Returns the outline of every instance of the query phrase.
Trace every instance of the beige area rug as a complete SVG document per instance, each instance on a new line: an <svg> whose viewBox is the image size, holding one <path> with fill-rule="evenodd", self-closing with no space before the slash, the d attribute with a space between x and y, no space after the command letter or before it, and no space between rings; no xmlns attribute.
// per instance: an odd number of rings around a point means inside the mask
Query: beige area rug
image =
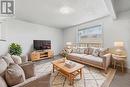
<svg viewBox="0 0 130 87"><path fill-rule="evenodd" d="M53 74L52 71L52 66L51 62L48 63L36 65L36 74L38 75L50 72L52 73L51 76L51 86L54 87L109 87L110 84L115 74L116 70L114 69L109 68L108 71L107 75L106 73L105 75L104 71L96 68L85 65L85 67L83 69L83 77L80 81L80 77L78 75L74 82L74 85L70 86L69 83L68 79L67 79L56 71Z"/></svg>

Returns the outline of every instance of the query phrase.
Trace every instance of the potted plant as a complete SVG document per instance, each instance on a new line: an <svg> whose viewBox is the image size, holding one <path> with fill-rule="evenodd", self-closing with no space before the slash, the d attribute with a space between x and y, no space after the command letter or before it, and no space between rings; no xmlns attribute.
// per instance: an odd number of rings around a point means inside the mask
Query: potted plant
<svg viewBox="0 0 130 87"><path fill-rule="evenodd" d="M68 54L67 52L63 52L62 55L65 59L66 58Z"/></svg>
<svg viewBox="0 0 130 87"><path fill-rule="evenodd" d="M62 53L63 58L64 56L64 61L68 60L67 59L68 54L67 50L64 49Z"/></svg>
<svg viewBox="0 0 130 87"><path fill-rule="evenodd" d="M22 48L21 45L20 45L16 43L11 43L10 47L9 48L9 52L11 55L15 55L20 56L22 52Z"/></svg>

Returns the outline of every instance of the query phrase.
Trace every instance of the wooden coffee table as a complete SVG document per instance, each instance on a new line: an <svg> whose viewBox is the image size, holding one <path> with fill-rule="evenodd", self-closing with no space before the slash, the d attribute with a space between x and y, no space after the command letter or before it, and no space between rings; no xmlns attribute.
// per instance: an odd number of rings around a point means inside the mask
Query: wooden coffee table
<svg viewBox="0 0 130 87"><path fill-rule="evenodd" d="M55 69L56 70L61 74L67 78L68 78L69 82L70 80L70 85L73 85L74 81L74 80L78 74L79 76L80 74L80 79L82 79L82 70L84 66L84 65L74 62L75 64L75 66L71 68L69 68L65 66L65 61L64 63L63 59L57 59L59 60L52 61L53 67L53 73ZM67 61L67 60L66 59L66 61Z"/></svg>

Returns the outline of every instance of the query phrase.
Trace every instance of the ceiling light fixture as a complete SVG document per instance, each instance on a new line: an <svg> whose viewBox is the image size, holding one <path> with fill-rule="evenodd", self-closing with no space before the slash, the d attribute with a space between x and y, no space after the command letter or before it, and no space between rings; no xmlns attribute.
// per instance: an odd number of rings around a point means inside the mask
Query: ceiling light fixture
<svg viewBox="0 0 130 87"><path fill-rule="evenodd" d="M73 12L75 10L73 9L72 8L67 6L64 6L60 8L60 12L63 14L69 14Z"/></svg>

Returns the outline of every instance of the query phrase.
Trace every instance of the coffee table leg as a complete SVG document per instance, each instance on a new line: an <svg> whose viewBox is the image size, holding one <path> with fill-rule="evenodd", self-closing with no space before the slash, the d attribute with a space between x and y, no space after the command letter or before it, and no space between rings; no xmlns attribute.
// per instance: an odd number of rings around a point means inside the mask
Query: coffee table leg
<svg viewBox="0 0 130 87"><path fill-rule="evenodd" d="M82 79L82 69L80 69L80 79Z"/></svg>
<svg viewBox="0 0 130 87"><path fill-rule="evenodd" d="M70 73L69 76L70 85L74 84L73 83L72 78Z"/></svg>
<svg viewBox="0 0 130 87"><path fill-rule="evenodd" d="M54 72L54 64L53 66L53 74Z"/></svg>

